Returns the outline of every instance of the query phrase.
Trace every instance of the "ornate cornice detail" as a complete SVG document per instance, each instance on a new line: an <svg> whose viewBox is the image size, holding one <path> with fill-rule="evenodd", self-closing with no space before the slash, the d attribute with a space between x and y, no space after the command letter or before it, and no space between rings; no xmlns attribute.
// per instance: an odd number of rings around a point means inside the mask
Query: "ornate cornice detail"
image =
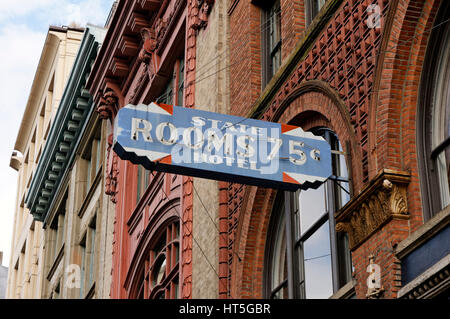
<svg viewBox="0 0 450 319"><path fill-rule="evenodd" d="M102 119L113 119L115 116L117 112L119 107L118 102L118 97L115 92L111 89L106 89L105 91L100 98L99 104L97 108L97 112L99 113L99 117Z"/></svg>
<svg viewBox="0 0 450 319"><path fill-rule="evenodd" d="M195 16L195 20L192 26L194 29L199 30L206 27L208 23L208 18L212 8L215 2L215 0L191 0L191 4L194 9L193 12Z"/></svg>
<svg viewBox="0 0 450 319"><path fill-rule="evenodd" d="M350 249L354 250L366 240L377 230L382 226L394 218L405 219L409 218L407 200L407 187L410 180L410 175L405 172L389 170L385 169L378 174L360 194L356 196L339 211L336 216L336 231L341 232L345 232L349 234Z"/></svg>
<svg viewBox="0 0 450 319"><path fill-rule="evenodd" d="M157 41L155 33L155 30L151 28L142 28L140 33L143 41L143 45L138 57L140 61L146 64L149 64L153 54L157 47Z"/></svg>
<svg viewBox="0 0 450 319"><path fill-rule="evenodd" d="M187 0L176 0L174 5L171 10L166 14L157 18L154 22L153 26L155 38L156 39L155 44L155 49L160 53L164 45L167 41L167 39L170 35L178 20L177 19L182 12L184 8L185 2Z"/></svg>
<svg viewBox="0 0 450 319"><path fill-rule="evenodd" d="M60 106L56 112L55 117L48 133L47 141L43 149L29 188L24 199L26 205L35 219L46 223L56 204L56 200L64 188L64 182L69 173L71 165L75 158L87 124L92 114L92 98L85 86L85 80L91 72L91 64L96 58L99 44L103 42L104 29L95 27L89 25L84 34L69 77L60 101ZM13 156L11 160L16 160L12 164L17 165L22 162L18 158Z"/></svg>
<svg viewBox="0 0 450 319"><path fill-rule="evenodd" d="M106 80L103 90L99 92L100 96L98 100L97 105L96 111L98 112L101 119L110 119L112 123L118 111L123 105L124 101L121 91L117 84L110 80Z"/></svg>
<svg viewBox="0 0 450 319"><path fill-rule="evenodd" d="M418 277L412 282L403 287L398 294L398 299L428 299L435 298L450 288L450 269L449 256L444 258L434 266L432 271L428 270Z"/></svg>
<svg viewBox="0 0 450 319"><path fill-rule="evenodd" d="M157 47L157 41L154 28L142 28L140 32L143 43L142 47L138 55L138 62L143 64L141 73L140 71L137 83L132 91L130 98L130 103L137 103L136 99L139 93L142 89L147 81L147 79L151 79L155 72L154 65L151 60L155 58L154 54Z"/></svg>
<svg viewBox="0 0 450 319"><path fill-rule="evenodd" d="M162 17L156 20L154 25L156 38L156 47L154 48L159 48L160 43L162 42L166 34L168 27L168 21Z"/></svg>

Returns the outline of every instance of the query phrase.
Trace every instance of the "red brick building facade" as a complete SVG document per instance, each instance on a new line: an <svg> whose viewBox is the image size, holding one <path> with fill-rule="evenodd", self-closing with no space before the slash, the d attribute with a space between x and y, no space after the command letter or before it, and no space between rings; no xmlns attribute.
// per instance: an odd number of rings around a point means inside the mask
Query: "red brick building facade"
<svg viewBox="0 0 450 319"><path fill-rule="evenodd" d="M388 298L434 296L448 295L448 284L440 285L448 275L448 183L444 178L448 166L444 156L448 135L447 100L433 97L449 88L449 76L433 65L440 64L446 70L449 8L445 0L287 0L169 1L147 0L143 1L120 1L88 82L88 87L111 135L117 110L128 104L159 102L196 108L196 87L204 70L196 70L198 42L208 31L208 16L214 6L226 5L228 26L228 55L218 50L214 59L226 59L227 67L216 71L229 79L228 114L297 125L324 137L333 146L333 177L318 189L294 194L264 188L219 182L217 189L217 260L207 261L216 273L218 298ZM193 232L194 217L194 178L146 171L137 165L119 159L111 149L112 135L108 147L105 189L116 209L112 291L112 298L192 298L195 236L203 236ZM421 261L420 250L428 245L440 253L430 259L433 263L416 269L410 265ZM426 281L442 273L444 278L423 292L415 291ZM443 160L444 168L429 167ZM438 108L445 119L443 124L439 122ZM424 119L439 123L431 128ZM429 131L433 138L438 142L428 143Z"/></svg>
<svg viewBox="0 0 450 319"><path fill-rule="evenodd" d="M190 298L191 269L189 255L192 246L189 231L192 221L189 215L192 204L189 195L189 178L165 174L147 172L137 165L119 159L111 149L113 122L118 109L128 104L148 103L156 101L193 107L195 59L195 25L199 27L197 3L190 6L184 1L119 1L117 8L111 19L107 37L94 66L95 74L89 80L90 90L97 104L97 110L109 124L110 139L107 156L106 181L105 188L116 208L113 268L112 298L181 298Z"/></svg>
<svg viewBox="0 0 450 319"><path fill-rule="evenodd" d="M402 261L397 250L400 243L421 230L432 217L443 209L447 204L429 209L424 201L425 191L421 181L426 178L419 161L430 161L419 156L421 121L418 115L425 106L419 104L422 89L427 79L425 58L433 32L446 28L448 18L447 3L440 1L358 1L279 1L280 15L282 62L270 81L264 82L264 37L265 27L274 23L264 19L264 12L268 10L267 1L230 1L229 11L230 25L230 110L232 114L298 125L307 130L325 126L335 132L341 143L348 167L350 196L349 202L334 212L336 231L347 233L352 262L351 277L333 285L332 292L338 296L344 292L357 298L375 297L396 298L399 290L406 282L402 278ZM266 288L268 245L271 216L277 191L261 188L222 184L222 197L220 216L226 226L228 241L221 246L221 279L227 282L228 289L221 291L221 297L271 297ZM368 289L369 262L377 263L381 268L381 288ZM295 287L285 297L309 297L307 286L299 289ZM287 280L304 286L307 274L295 279L295 268L293 278ZM448 254L448 242L442 242L444 254ZM297 241L292 249L295 260L297 246L303 246ZM339 270L332 269L332 277L338 276ZM448 229L448 222L444 221L441 229ZM276 0L268 5L276 5Z"/></svg>

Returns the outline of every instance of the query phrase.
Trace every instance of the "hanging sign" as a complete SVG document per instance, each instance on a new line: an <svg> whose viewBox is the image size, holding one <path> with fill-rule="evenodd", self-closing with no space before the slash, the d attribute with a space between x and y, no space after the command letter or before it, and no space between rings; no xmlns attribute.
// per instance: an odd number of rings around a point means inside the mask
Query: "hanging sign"
<svg viewBox="0 0 450 319"><path fill-rule="evenodd" d="M303 131L300 127L252 119L157 103L146 105L128 105L120 109L115 119L113 149L121 159L130 161L135 164L141 164L147 169L197 177L289 190L316 188L331 175L331 147L322 137Z"/></svg>

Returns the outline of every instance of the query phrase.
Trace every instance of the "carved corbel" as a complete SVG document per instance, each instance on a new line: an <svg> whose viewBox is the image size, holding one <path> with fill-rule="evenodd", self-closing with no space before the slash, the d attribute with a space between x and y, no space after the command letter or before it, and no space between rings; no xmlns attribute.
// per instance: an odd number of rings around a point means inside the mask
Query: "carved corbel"
<svg viewBox="0 0 450 319"><path fill-rule="evenodd" d="M369 185L342 208L336 215L336 231L348 233L349 239L350 249L353 250L365 241L377 230L394 218L401 219L405 219L409 218L407 201L407 189L410 179L410 174L403 172L388 170L384 170L375 177Z"/></svg>
<svg viewBox="0 0 450 319"><path fill-rule="evenodd" d="M192 13L195 18L195 22L192 26L194 29L199 30L206 27L208 23L208 18L212 8L215 2L215 0L191 0L192 12Z"/></svg>
<svg viewBox="0 0 450 319"><path fill-rule="evenodd" d="M101 90L101 95L99 99L98 104L96 111L98 112L101 119L110 119L112 123L120 107L123 106L123 98L121 95L120 89L113 83L107 82L102 92Z"/></svg>
<svg viewBox="0 0 450 319"><path fill-rule="evenodd" d="M155 32L153 29L147 28L142 28L140 32L143 40L143 45L141 50L140 51L139 56L139 60L143 62L148 65L157 47L157 43L156 39Z"/></svg>
<svg viewBox="0 0 450 319"><path fill-rule="evenodd" d="M102 119L114 118L114 117L118 110L118 98L116 94L112 90L109 90L105 91L100 99L100 102L97 111Z"/></svg>

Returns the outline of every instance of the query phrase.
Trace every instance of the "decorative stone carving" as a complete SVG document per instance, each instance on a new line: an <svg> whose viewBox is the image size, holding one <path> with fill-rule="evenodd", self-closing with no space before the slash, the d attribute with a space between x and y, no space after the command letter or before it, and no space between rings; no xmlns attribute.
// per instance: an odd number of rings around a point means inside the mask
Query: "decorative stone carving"
<svg viewBox="0 0 450 319"><path fill-rule="evenodd" d="M408 212L406 188L410 180L409 174L405 172L394 171L390 170L383 170L374 179L359 195L355 197L340 210L336 217L336 231L348 233L349 237L350 247L353 250L370 237L374 232L393 218L409 218Z"/></svg>
<svg viewBox="0 0 450 319"><path fill-rule="evenodd" d="M131 94L130 99L130 103L137 103L136 100L140 92L146 83L147 79L151 79L154 73L154 69L152 61L154 58L154 53L157 47L157 42L155 32L155 30L151 28L142 28L140 32L143 42L143 44L138 55L138 61L143 63L143 68L138 77L137 83L134 87Z"/></svg>
<svg viewBox="0 0 450 319"><path fill-rule="evenodd" d="M155 23L155 27L156 43L156 48L158 48L160 43L161 43L164 38L165 37L168 25L168 21L163 18L158 18Z"/></svg>
<svg viewBox="0 0 450 319"><path fill-rule="evenodd" d="M101 119L113 119L115 116L119 108L119 99L116 93L110 88L106 88L106 89L103 93L102 97L100 99L99 104L97 108L97 112L98 112Z"/></svg>
<svg viewBox="0 0 450 319"><path fill-rule="evenodd" d="M154 30L150 28L143 28L140 33L144 43L142 48L139 54L139 60L147 64L149 63L154 52L157 46L157 42L155 34L155 30Z"/></svg>
<svg viewBox="0 0 450 319"><path fill-rule="evenodd" d="M191 0L191 5L194 9L193 12L195 16L195 21L193 25L191 26L196 30L200 30L198 29L206 28L208 21L208 17L211 10L214 4L215 0Z"/></svg>
<svg viewBox="0 0 450 319"><path fill-rule="evenodd" d="M105 187L105 193L110 196L113 203L116 203L117 185L117 180L119 172L118 167L118 157L116 153L112 151L113 138L113 134L108 135L107 161Z"/></svg>

